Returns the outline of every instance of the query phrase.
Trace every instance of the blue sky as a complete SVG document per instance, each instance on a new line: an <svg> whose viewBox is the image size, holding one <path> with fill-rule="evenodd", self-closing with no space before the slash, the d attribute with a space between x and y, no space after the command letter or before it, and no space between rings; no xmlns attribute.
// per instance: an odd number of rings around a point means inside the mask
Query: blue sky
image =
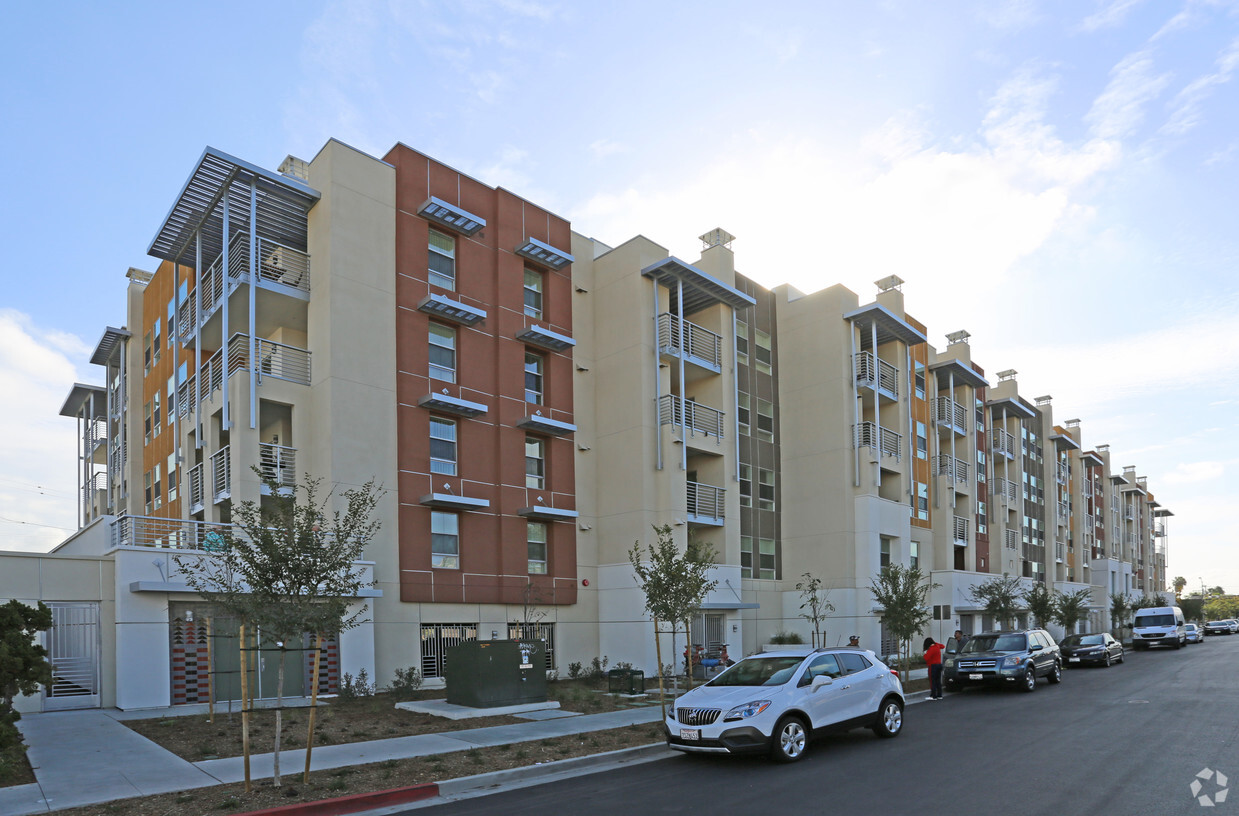
<svg viewBox="0 0 1239 816"><path fill-rule="evenodd" d="M806 291L841 282L869 300L876 279L899 274L909 307L941 348L947 331L969 330L975 359L990 372L1016 368L1024 396L1052 395L1056 419L1081 418L1086 447L1110 443L1117 466L1135 464L1174 517L1170 522L1170 573L1239 591L1239 529L1232 486L1239 471L1239 229L1239 6L1234 2L788 2L766 7L745 3L567 3L550 0L340 3L303 1L251 3L29 3L8 11L10 38L0 56L0 147L7 158L0 202L6 288L0 307L0 383L11 396L0 409L12 436L0 453L0 548L48 548L75 525L72 422L56 414L73 380L99 382L86 359L105 326L123 322L124 271L155 266L144 250L206 144L274 169L287 153L310 159L330 136L377 155L403 141L493 185L506 187L571 219L576 230L613 243L641 232L684 258L696 258L698 235L718 225L736 234L737 267L767 285L788 281Z"/></svg>

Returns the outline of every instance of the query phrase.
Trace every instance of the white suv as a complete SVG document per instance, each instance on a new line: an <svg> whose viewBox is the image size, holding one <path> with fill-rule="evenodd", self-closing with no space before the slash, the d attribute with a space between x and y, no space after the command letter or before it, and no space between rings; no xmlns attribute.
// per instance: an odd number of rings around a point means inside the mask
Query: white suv
<svg viewBox="0 0 1239 816"><path fill-rule="evenodd" d="M880 737L894 737L901 731L904 696L899 678L870 651L850 647L810 651L777 651L747 657L707 683L677 698L663 726L669 747L683 751L730 753L769 752L772 758L785 762L799 761L808 748L810 738L822 733L868 726Z"/></svg>

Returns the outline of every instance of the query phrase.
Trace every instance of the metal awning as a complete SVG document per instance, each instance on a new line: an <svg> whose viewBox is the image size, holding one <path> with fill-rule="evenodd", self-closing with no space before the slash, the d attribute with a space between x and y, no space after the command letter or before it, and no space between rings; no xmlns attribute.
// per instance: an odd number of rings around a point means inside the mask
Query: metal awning
<svg viewBox="0 0 1239 816"><path fill-rule="evenodd" d="M472 417L487 413L488 409L487 405L452 396L446 393L438 393L433 392L419 398L416 404L420 407L443 411L466 417Z"/></svg>
<svg viewBox="0 0 1239 816"><path fill-rule="evenodd" d="M464 325L471 326L487 318L487 314L485 310L467 305L461 302L439 294L432 293L424 298L419 303L416 309Z"/></svg>
<svg viewBox="0 0 1239 816"><path fill-rule="evenodd" d="M132 336L129 330L107 327L97 345L90 359L91 363L97 365L106 365L121 341Z"/></svg>
<svg viewBox="0 0 1239 816"><path fill-rule="evenodd" d="M485 227L487 223L485 219L470 212L436 197L432 196L417 209L419 215L437 225L459 233L467 237L473 235Z"/></svg>
<svg viewBox="0 0 1239 816"><path fill-rule="evenodd" d="M70 417L77 417L84 405L88 404L92 396L99 397L95 401L95 409L93 415L89 416L90 419L102 419L106 417L106 390L103 386L99 386L75 383L59 412L61 416Z"/></svg>
<svg viewBox="0 0 1239 816"><path fill-rule="evenodd" d="M223 236L222 203L227 197L230 211L230 231L234 233L249 222L251 184L255 185L257 193L256 231L259 236L302 252L306 251L306 216L320 197L320 193L298 179L261 168L211 147L207 147L148 249L150 256L189 266L195 265L195 235L200 234L202 243L202 259L207 263L220 255L229 237Z"/></svg>
<svg viewBox="0 0 1239 816"><path fill-rule="evenodd" d="M1112 473L1110 477L1112 483L1117 484L1122 484L1124 485L1129 484L1129 480L1122 474Z"/></svg>
<svg viewBox="0 0 1239 816"><path fill-rule="evenodd" d="M1104 461L1100 455L1093 451L1087 451L1082 453L1080 458L1085 465L1091 467L1100 467L1104 465Z"/></svg>
<svg viewBox="0 0 1239 816"><path fill-rule="evenodd" d="M554 270L558 270L574 262L574 257L569 253L530 236L527 241L516 249L515 253L539 264Z"/></svg>
<svg viewBox="0 0 1239 816"><path fill-rule="evenodd" d="M579 515L577 511L550 507L539 505L535 505L518 509L518 515L523 517L548 521L559 521L576 519Z"/></svg>
<svg viewBox="0 0 1239 816"><path fill-rule="evenodd" d="M654 280L675 293L682 282L684 302L683 314L688 315L717 304L724 304L736 309L742 309L755 305L755 299L697 268L674 257L670 256L643 269L641 274ZM674 313L678 307L673 295L669 308Z"/></svg>
<svg viewBox="0 0 1239 816"><path fill-rule="evenodd" d="M1023 401L1018 398L1003 398L988 401L987 404L996 414L1001 409L1005 409L1007 415L1022 419L1030 419L1036 416L1036 412Z"/></svg>
<svg viewBox="0 0 1239 816"><path fill-rule="evenodd" d="M1158 518L1170 517L1174 515L1169 509L1165 508L1161 508L1154 510L1153 515Z"/></svg>
<svg viewBox="0 0 1239 816"><path fill-rule="evenodd" d="M1055 433L1048 436L1049 440L1054 442L1057 448L1063 448L1077 450L1081 447L1077 441L1069 435L1062 433Z"/></svg>
<svg viewBox="0 0 1239 816"><path fill-rule="evenodd" d="M937 374L948 375L953 375L956 382L970 386L974 388L988 387L989 383L983 376L978 373L969 365L956 358L930 364L929 368ZM940 386L944 380L940 376L939 382Z"/></svg>
<svg viewBox="0 0 1239 816"><path fill-rule="evenodd" d="M575 433L577 428L574 424L551 419L536 412L534 414L528 415L516 423L517 427L554 435L562 435Z"/></svg>
<svg viewBox="0 0 1239 816"><path fill-rule="evenodd" d="M906 321L898 317L888 309L875 301L845 314L844 318L855 323L867 326L871 324L877 324L877 341L879 345L895 340L901 341L908 345L916 345L927 341L926 335ZM861 350L868 349L871 338L869 331L861 331Z"/></svg>
<svg viewBox="0 0 1239 816"><path fill-rule="evenodd" d="M515 335L516 339L553 351L562 351L575 346L575 339L535 324L527 327Z"/></svg>
<svg viewBox="0 0 1239 816"><path fill-rule="evenodd" d="M490 508L489 500L478 498L459 496L449 493L430 493L420 497L419 501L421 505L440 508L446 508L464 510L481 510Z"/></svg>

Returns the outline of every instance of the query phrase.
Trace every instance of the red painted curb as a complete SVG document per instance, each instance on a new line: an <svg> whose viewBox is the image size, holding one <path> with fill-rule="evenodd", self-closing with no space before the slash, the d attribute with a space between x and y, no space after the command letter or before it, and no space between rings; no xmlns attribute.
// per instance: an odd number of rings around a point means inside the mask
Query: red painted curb
<svg viewBox="0 0 1239 816"><path fill-rule="evenodd" d="M398 805L435 797L440 792L437 783L426 784L360 794L313 802L294 804L256 811L234 814L234 816L338 816L390 805Z"/></svg>

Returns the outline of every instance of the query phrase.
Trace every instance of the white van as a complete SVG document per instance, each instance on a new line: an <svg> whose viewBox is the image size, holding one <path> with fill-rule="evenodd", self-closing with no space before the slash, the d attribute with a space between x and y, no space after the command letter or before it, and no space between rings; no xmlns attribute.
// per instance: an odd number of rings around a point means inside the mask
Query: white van
<svg viewBox="0 0 1239 816"><path fill-rule="evenodd" d="M1186 632L1184 615L1179 607L1151 607L1136 610L1133 619L1133 647L1137 650L1145 649L1153 645L1167 645L1177 649L1186 644Z"/></svg>

